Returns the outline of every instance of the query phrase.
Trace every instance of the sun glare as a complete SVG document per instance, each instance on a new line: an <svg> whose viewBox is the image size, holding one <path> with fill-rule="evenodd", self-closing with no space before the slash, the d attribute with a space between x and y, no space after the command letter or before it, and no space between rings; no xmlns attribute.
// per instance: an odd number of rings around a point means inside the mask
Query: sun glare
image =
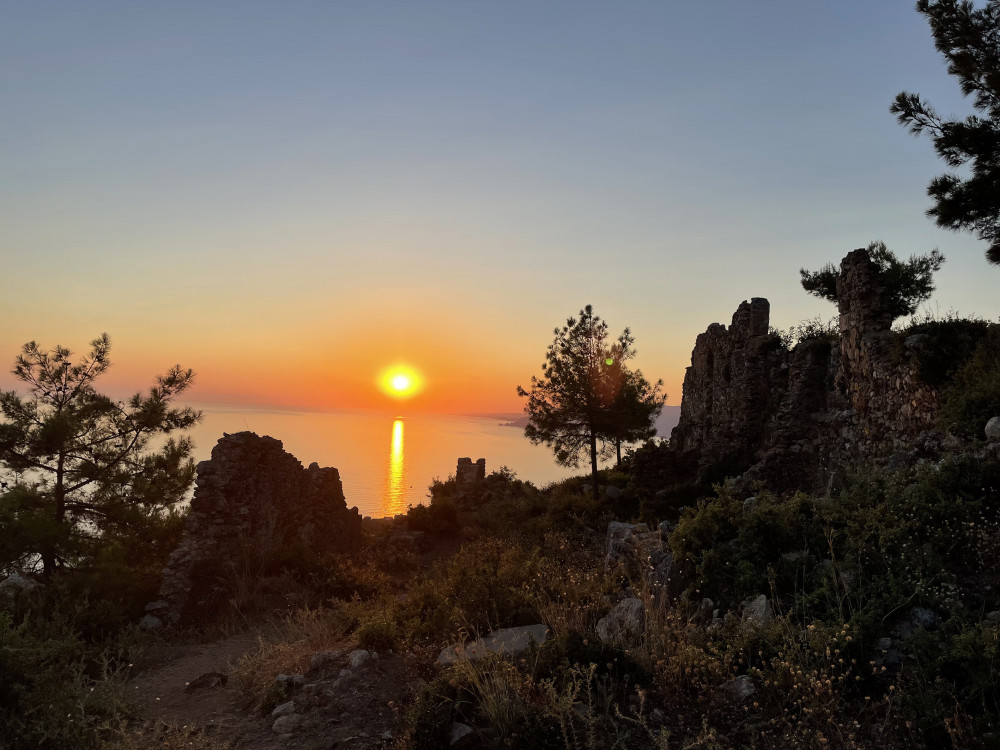
<svg viewBox="0 0 1000 750"><path fill-rule="evenodd" d="M382 392L396 399L404 399L412 397L421 391L423 387L423 377L409 365L397 364L384 369L378 376L378 385Z"/></svg>

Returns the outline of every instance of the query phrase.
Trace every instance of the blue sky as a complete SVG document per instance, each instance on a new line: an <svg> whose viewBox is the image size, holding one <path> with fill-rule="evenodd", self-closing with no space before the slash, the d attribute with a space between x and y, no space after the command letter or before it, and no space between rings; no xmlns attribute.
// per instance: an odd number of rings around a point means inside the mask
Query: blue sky
<svg viewBox="0 0 1000 750"><path fill-rule="evenodd" d="M919 92L946 115L969 112L911 1L847 2L576 2L0 3L0 244L5 270L0 298L0 356L11 358L26 339L81 348L100 331L112 333L123 386L179 361L200 372L199 398L356 406L361 381L388 357L447 364L435 382L469 392L460 409L518 407L512 388L536 373L553 328L588 303L616 329L632 327L646 375L663 378L674 404L696 335L752 295L770 298L774 326L835 313L833 305L807 296L798 285L799 267L816 268L878 238L903 257L939 247L947 258L930 309L998 317L997 274L973 236L940 231L924 215L928 180L943 171L928 140L911 137L887 111L899 90Z"/></svg>

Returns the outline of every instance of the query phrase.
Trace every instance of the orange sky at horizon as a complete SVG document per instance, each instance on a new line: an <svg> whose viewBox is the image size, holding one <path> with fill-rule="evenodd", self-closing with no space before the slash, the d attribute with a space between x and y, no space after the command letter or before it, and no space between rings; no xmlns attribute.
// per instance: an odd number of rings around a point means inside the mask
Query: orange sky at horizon
<svg viewBox="0 0 1000 750"><path fill-rule="evenodd" d="M526 325L523 334L516 325L479 329L470 318L425 308L404 318L386 315L341 333L303 327L274 330L212 332L208 322L196 337L179 330L155 337L144 335L140 325L129 323L110 330L112 365L97 384L98 390L120 398L151 386L155 377L176 364L195 370L195 383L182 400L194 404L223 404L315 410L347 409L457 414L522 412L524 400L515 394L518 384L529 388L532 375L541 375L540 365L558 319ZM23 343L30 338L47 350L58 344L70 348L78 361L89 349L89 342L102 331L85 332L80 321L38 321L37 331L18 341L14 331L0 333L0 388L23 390L9 371ZM406 399L393 398L378 385L385 368L403 363L424 378L422 390ZM679 404L680 382L666 388ZM644 370L648 378L655 379L654 372Z"/></svg>
<svg viewBox="0 0 1000 750"><path fill-rule="evenodd" d="M343 335L301 328L279 336L275 331L263 331L255 339L250 332L217 337L172 335L154 339L127 325L120 334L110 329L112 365L97 384L98 390L120 398L153 385L155 377L176 364L195 370L195 383L182 399L185 403L245 405L258 407L318 410L354 409L359 410L454 414L522 412L524 400L515 394L518 384L529 388L532 375L540 375L545 349L551 341L551 328L539 323L519 341L514 333L503 339L496 327L483 337L472 324L451 315L447 329L442 326L444 315L414 314L409 320L371 321ZM56 324L40 325L37 333L17 342L12 331L0 335L0 388L20 390L24 388L9 372L26 338L31 338L47 351L58 344L70 348L78 361L89 349L89 343L100 331L86 334L76 322L55 335ZM424 379L422 390L405 399L394 398L381 388L378 380L387 367L406 364ZM667 394L680 394L679 384Z"/></svg>

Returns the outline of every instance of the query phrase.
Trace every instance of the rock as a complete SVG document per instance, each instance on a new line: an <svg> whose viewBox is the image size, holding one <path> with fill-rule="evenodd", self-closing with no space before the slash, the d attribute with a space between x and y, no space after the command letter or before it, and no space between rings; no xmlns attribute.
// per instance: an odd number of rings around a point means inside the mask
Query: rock
<svg viewBox="0 0 1000 750"><path fill-rule="evenodd" d="M743 602L742 609L742 617L743 621L755 624L764 628L773 621L774 617L768 598L762 594L755 598L749 599Z"/></svg>
<svg viewBox="0 0 1000 750"><path fill-rule="evenodd" d="M517 655L527 650L532 642L539 644L544 643L548 636L548 627L542 624L496 630L484 637L467 644L454 644L443 649L436 660L436 664L445 666L452 664L461 659L473 661L480 659L491 653Z"/></svg>
<svg viewBox="0 0 1000 750"><path fill-rule="evenodd" d="M467 724L457 722L452 725L449 742L450 746L455 747L470 746L471 739L475 730Z"/></svg>
<svg viewBox="0 0 1000 750"><path fill-rule="evenodd" d="M276 719L272 726L272 731L279 734L284 734L291 733L302 727L305 721L305 717L297 713L283 715Z"/></svg>
<svg viewBox="0 0 1000 750"><path fill-rule="evenodd" d="M633 597L622 600L611 611L608 615L598 621L596 628L597 635L604 643L628 644L636 642L642 634L644 608L641 600Z"/></svg>
<svg viewBox="0 0 1000 750"><path fill-rule="evenodd" d="M723 685L723 690L727 693L734 699L738 701L744 701L756 692L756 688L748 675L744 674L738 676L731 681Z"/></svg>
<svg viewBox="0 0 1000 750"><path fill-rule="evenodd" d="M1000 416L993 416L987 423L985 427L985 433L988 439L993 440L1000 440Z"/></svg>
<svg viewBox="0 0 1000 750"><path fill-rule="evenodd" d="M145 614L139 623L140 629L148 631L154 631L162 629L164 623L157 617L150 614Z"/></svg>
<svg viewBox="0 0 1000 750"><path fill-rule="evenodd" d="M300 674L291 675L279 674L275 677L275 682L281 684L290 690L300 688L305 684L306 680L304 676Z"/></svg>
<svg viewBox="0 0 1000 750"><path fill-rule="evenodd" d="M348 662L351 669L354 670L358 669L368 662L371 658L371 654L367 650L360 649L350 652L348 658Z"/></svg>
<svg viewBox="0 0 1000 750"><path fill-rule="evenodd" d="M941 619L935 612L923 607L913 607L906 616L897 621L895 626L891 629L891 633L900 638L905 638L911 635L919 629L924 629L931 630L936 628L940 625Z"/></svg>
<svg viewBox="0 0 1000 750"><path fill-rule="evenodd" d="M228 678L227 674L213 671L205 673L187 684L185 688L185 693L190 693L200 689L212 689L218 687L223 687L227 684Z"/></svg>
<svg viewBox="0 0 1000 750"><path fill-rule="evenodd" d="M607 486L604 493L607 498L613 500L620 499L624 493L622 489L614 486Z"/></svg>
<svg viewBox="0 0 1000 750"><path fill-rule="evenodd" d="M25 577L16 571L14 571L0 583L0 594L4 595L8 598L12 598L16 595L20 593L32 590L39 585L34 581Z"/></svg>
<svg viewBox="0 0 1000 750"><path fill-rule="evenodd" d="M276 718L297 712L297 706L294 700L276 706L271 713L272 718Z"/></svg>
<svg viewBox="0 0 1000 750"><path fill-rule="evenodd" d="M877 645L880 650L886 651L892 647L892 639L888 637L883 637L878 640Z"/></svg>
<svg viewBox="0 0 1000 750"><path fill-rule="evenodd" d="M144 609L145 612L150 613L156 612L165 609L169 608L169 604L163 600L159 601L152 602L146 605Z"/></svg>
<svg viewBox="0 0 1000 750"><path fill-rule="evenodd" d="M339 650L328 650L314 653L310 660L310 669L317 669L323 668L338 660L342 655L343 652Z"/></svg>
<svg viewBox="0 0 1000 750"><path fill-rule="evenodd" d="M913 607L910 612L910 619L916 627L927 629L932 629L936 627L940 624L940 618L936 613L929 609L922 607Z"/></svg>

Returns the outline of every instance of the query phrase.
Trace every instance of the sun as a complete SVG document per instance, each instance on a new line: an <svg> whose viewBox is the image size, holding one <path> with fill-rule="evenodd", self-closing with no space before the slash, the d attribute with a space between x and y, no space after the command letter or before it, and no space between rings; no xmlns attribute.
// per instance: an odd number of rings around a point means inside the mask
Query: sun
<svg viewBox="0 0 1000 750"><path fill-rule="evenodd" d="M410 398L420 392L423 388L423 376L409 364L397 363L383 369L379 374L377 380L380 390L388 396L400 400Z"/></svg>

